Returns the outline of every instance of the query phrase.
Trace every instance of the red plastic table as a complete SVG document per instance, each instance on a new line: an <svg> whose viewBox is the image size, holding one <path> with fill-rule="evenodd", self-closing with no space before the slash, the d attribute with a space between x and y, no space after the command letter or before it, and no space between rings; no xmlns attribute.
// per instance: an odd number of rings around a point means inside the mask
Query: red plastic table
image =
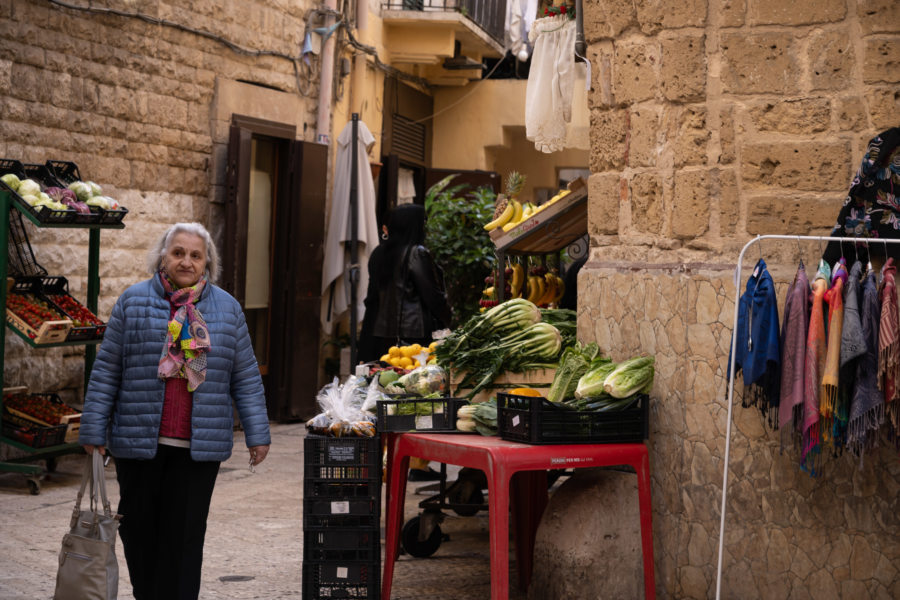
<svg viewBox="0 0 900 600"><path fill-rule="evenodd" d="M535 532L546 502L546 476L527 479L527 475L545 475L534 471L619 465L631 465L637 473L644 576L645 598L654 598L655 590L648 451L644 443L614 444L529 445L479 435L422 433L385 434L388 452L386 502L386 542L382 587L382 599L389 600L395 560L399 552L399 542L403 518L407 470L410 455L450 464L480 469L486 474L489 487L489 521L492 600L508 599L510 485L520 484L514 492L513 517L516 524L516 545L520 584L526 588L530 578ZM524 503L520 493L527 496Z"/></svg>

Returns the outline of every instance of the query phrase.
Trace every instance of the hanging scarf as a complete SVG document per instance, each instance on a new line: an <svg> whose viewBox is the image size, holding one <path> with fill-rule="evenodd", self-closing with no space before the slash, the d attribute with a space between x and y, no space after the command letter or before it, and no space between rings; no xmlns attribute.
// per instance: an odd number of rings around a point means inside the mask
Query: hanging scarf
<svg viewBox="0 0 900 600"><path fill-rule="evenodd" d="M898 310L895 277L896 269L892 258L888 258L882 270L883 277L880 294L881 304L881 313L879 327L879 344L878 375L879 389L883 390L885 402L889 403L893 400L897 392L898 369L900 371L900 323L898 323Z"/></svg>
<svg viewBox="0 0 900 600"><path fill-rule="evenodd" d="M778 326L779 322L774 283L766 267L765 261L760 259L747 283L745 292L740 299L738 310L738 326L735 351L735 374L741 369L744 383L743 406L756 405L774 428L777 424L776 419L780 396L780 364L781 356Z"/></svg>
<svg viewBox="0 0 900 600"><path fill-rule="evenodd" d="M818 471L818 458L820 450L819 409L821 381L825 370L826 344L825 319L823 301L831 274L827 263L820 261L819 268L813 283L811 297L812 302L807 340L804 375L803 427L801 441L801 467L812 475L816 475Z"/></svg>
<svg viewBox="0 0 900 600"><path fill-rule="evenodd" d="M160 271L159 275L169 300L176 310L167 327L167 333L158 368L158 378L163 379L177 377L186 378L188 391L192 392L206 379L207 355L210 347L208 329L202 315L195 305L207 283L205 275L193 286L175 289L164 272Z"/></svg>
<svg viewBox="0 0 900 600"><path fill-rule="evenodd" d="M863 263L857 260L852 267L844 288L844 310L843 327L840 344L840 364L839 389L833 415L832 435L836 449L845 446L851 399L853 392L858 360L866 351L866 344L859 311L859 298L860 280Z"/></svg>
<svg viewBox="0 0 900 600"><path fill-rule="evenodd" d="M838 394L841 342L843 327L843 318L844 308L843 303L844 287L847 277L846 262L842 257L836 265L832 273L831 285L824 295L824 300L829 305L828 318L828 327L825 366L825 370L822 377L822 386L819 405L821 442L825 447L833 446L832 428L835 408Z"/></svg>
<svg viewBox="0 0 900 600"><path fill-rule="evenodd" d="M856 376L851 401L847 433L847 446L855 454L862 458L864 451L873 447L884 416L884 396L878 385L879 328L881 314L881 306L879 302L875 271L869 271L862 285L862 297L860 317L865 345L865 352L858 361L856 367Z"/></svg>
<svg viewBox="0 0 900 600"><path fill-rule="evenodd" d="M804 265L801 263L786 296L782 329L781 345L782 349L779 418L779 426L781 430L781 446L783 450L792 435L799 430L802 419L800 415L803 406L804 388L804 374L807 334L809 319L809 302L810 288Z"/></svg>

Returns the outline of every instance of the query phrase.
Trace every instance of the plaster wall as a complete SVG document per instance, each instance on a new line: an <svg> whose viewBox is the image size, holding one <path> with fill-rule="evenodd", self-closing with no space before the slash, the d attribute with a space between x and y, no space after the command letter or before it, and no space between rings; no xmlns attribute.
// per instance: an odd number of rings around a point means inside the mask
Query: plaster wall
<svg viewBox="0 0 900 600"><path fill-rule="evenodd" d="M657 355L650 438L658 597L703 598L714 597L726 421L727 364L734 312L735 264L741 247L755 234L828 234L870 137L900 121L900 5L890 0L829 0L783 3L760 0L584 0L585 33L592 65L589 204L590 260L579 275L578 337L595 341L616 360L643 353ZM848 455L826 458L821 476L813 478L798 469L798 455L789 442L782 453L779 433L766 428L756 408L742 408L736 395L724 559L723 598L888 598L900 596L897 502L900 474L896 452L883 446L860 461ZM763 243L762 251L777 283L780 302L802 256L807 266L817 262L821 246ZM754 252L744 267L746 275L758 257Z"/></svg>

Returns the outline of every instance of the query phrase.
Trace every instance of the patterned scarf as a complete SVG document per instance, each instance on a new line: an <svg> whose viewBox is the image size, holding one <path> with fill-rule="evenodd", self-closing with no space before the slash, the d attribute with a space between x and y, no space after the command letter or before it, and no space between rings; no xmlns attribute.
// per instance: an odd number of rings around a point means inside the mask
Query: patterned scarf
<svg viewBox="0 0 900 600"><path fill-rule="evenodd" d="M855 384L857 365L860 361L860 357L866 353L866 342L859 309L859 293L863 263L857 260L852 267L844 289L844 311L843 328L841 338L839 387L838 398L835 406L832 431L835 447L845 447L851 400Z"/></svg>
<svg viewBox="0 0 900 600"><path fill-rule="evenodd" d="M804 400L801 451L801 468L813 475L817 475L820 450L819 410L821 381L825 370L826 346L825 318L823 300L829 284L831 270L827 263L820 261L819 268L814 281L811 295L812 303L807 341L804 374Z"/></svg>
<svg viewBox="0 0 900 600"><path fill-rule="evenodd" d="M158 378L163 379L177 377L186 378L188 391L192 392L206 379L207 361L207 353L210 347L208 329L202 315L195 305L207 283L205 275L193 286L175 289L164 272L160 271L159 275L167 295L172 305L177 307L174 315L168 324L167 333L158 368Z"/></svg>
<svg viewBox="0 0 900 600"><path fill-rule="evenodd" d="M895 278L896 273L893 258L888 258L883 269L883 277L881 294L882 308L879 332L879 357L878 370L880 387L884 393L885 408L891 425L890 436L898 447L900 447L900 391L900 318L898 318L898 302Z"/></svg>
<svg viewBox="0 0 900 600"><path fill-rule="evenodd" d="M843 328L844 307L843 303L844 285L848 276L845 264L846 260L842 258L835 266L832 273L831 286L825 294L824 299L829 306L827 343L826 358L819 404L821 441L824 447L833 446L832 427L838 395L841 343Z"/></svg>
<svg viewBox="0 0 900 600"><path fill-rule="evenodd" d="M859 360L856 366L856 374L851 401L847 438L847 446L855 454L862 458L864 451L873 447L884 416L884 398L878 384L879 325L881 316L881 307L879 302L875 271L869 271L863 283L862 300L860 315L866 347L865 353Z"/></svg>
<svg viewBox="0 0 900 600"><path fill-rule="evenodd" d="M784 317L781 336L782 355L781 398L779 409L779 426L782 432L781 446L783 450L793 436L799 443L799 436L795 436L794 432L799 431L802 420L801 414L804 394L804 372L807 335L809 320L809 302L810 288L804 265L801 264L789 289L785 300Z"/></svg>

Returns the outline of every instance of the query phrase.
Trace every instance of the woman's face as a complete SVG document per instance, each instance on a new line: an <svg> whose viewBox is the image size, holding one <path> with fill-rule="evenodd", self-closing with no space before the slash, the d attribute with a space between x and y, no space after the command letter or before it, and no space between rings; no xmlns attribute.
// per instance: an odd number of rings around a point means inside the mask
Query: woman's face
<svg viewBox="0 0 900 600"><path fill-rule="evenodd" d="M169 277L177 288L189 287L196 284L204 273L207 263L206 245L204 239L195 234L186 232L179 232L172 238L163 260L163 265Z"/></svg>

